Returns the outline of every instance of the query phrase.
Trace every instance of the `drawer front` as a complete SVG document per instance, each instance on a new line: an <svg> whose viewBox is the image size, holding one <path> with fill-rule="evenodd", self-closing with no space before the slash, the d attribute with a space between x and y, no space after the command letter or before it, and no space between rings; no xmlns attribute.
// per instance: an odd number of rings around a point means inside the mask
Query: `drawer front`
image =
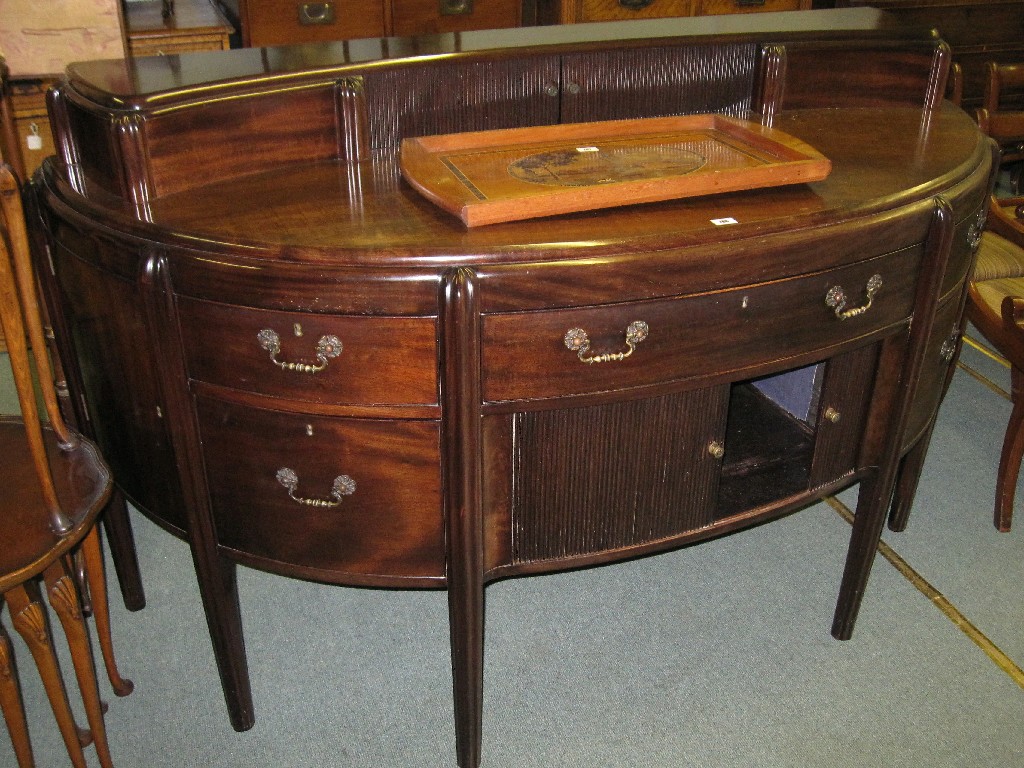
<svg viewBox="0 0 1024 768"><path fill-rule="evenodd" d="M158 37L129 37L129 46L131 55L136 57L156 55L168 55L204 51L225 50L229 49L229 39L227 33L213 33L209 34L173 35Z"/></svg>
<svg viewBox="0 0 1024 768"><path fill-rule="evenodd" d="M443 577L444 559L438 423L433 421L317 418L251 408L200 397L197 404L209 488L219 545L264 562L269 569L288 572L289 567L317 570L324 579L344 581L346 574L387 578Z"/></svg>
<svg viewBox="0 0 1024 768"><path fill-rule="evenodd" d="M299 43L377 37L387 34L384 24L384 5L382 0L328 0L324 2L305 2L301 0L248 0L246 4L246 16L244 27L248 45L255 47Z"/></svg>
<svg viewBox="0 0 1024 768"><path fill-rule="evenodd" d="M416 35L432 33L516 27L520 25L522 3L518 0L393 0L393 34L397 36Z"/></svg>
<svg viewBox="0 0 1024 768"><path fill-rule="evenodd" d="M839 270L729 290L665 300L531 313L510 313L485 316L483 324L483 388L486 401L526 400L602 392L739 371L813 352L877 331L905 319L911 313L920 246L855 264ZM866 305L866 286L875 274L883 281L868 310L841 320L825 298L838 285L848 298L845 312ZM634 323L646 323L647 336L630 346L629 331ZM578 347L584 336L590 347Z"/></svg>
<svg viewBox="0 0 1024 768"><path fill-rule="evenodd" d="M182 298L178 307L189 375L195 380L264 395L329 404L394 405L437 404L438 398L435 318L335 316L238 308L211 302Z"/></svg>
<svg viewBox="0 0 1024 768"><path fill-rule="evenodd" d="M696 0L697 6L697 11L695 15L715 15L800 10L805 4L800 0Z"/></svg>
<svg viewBox="0 0 1024 768"><path fill-rule="evenodd" d="M589 22L596 21L625 20L639 18L685 17L694 15L694 7L696 0L582 0L579 21Z"/></svg>

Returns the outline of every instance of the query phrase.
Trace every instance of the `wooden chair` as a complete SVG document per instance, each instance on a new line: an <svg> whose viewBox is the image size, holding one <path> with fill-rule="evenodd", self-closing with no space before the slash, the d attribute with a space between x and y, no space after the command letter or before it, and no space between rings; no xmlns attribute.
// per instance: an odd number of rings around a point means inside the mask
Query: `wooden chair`
<svg viewBox="0 0 1024 768"><path fill-rule="evenodd" d="M997 478L994 524L1001 531L1009 531L1011 524L1016 485L1024 449L1024 197L1001 199L993 197L990 204L987 230L983 235L974 274L969 289L967 316L988 341L1009 361L1011 368L1011 396L1013 407L1004 438Z"/></svg>
<svg viewBox="0 0 1024 768"><path fill-rule="evenodd" d="M988 62L982 108L977 113L977 120L982 130L999 144L1002 155L1001 163L1010 169L1010 181L1014 194L1020 194L1021 177L1024 170L1024 63L1004 64Z"/></svg>
<svg viewBox="0 0 1024 768"><path fill-rule="evenodd" d="M80 591L88 594L107 671L116 694L128 695L133 685L120 677L113 658L105 581L96 521L112 490L111 476L94 445L66 427L58 407L29 254L19 188L9 165L0 165L0 319L5 332L21 415L0 417L0 483L0 542L0 610L7 605L13 626L25 641L35 661L73 766L87 768L82 748L94 740L100 766L110 768L111 762L93 659ZM9 634L0 626L0 701L20 768L34 765ZM61 621L69 647L90 730L76 727L53 649L48 616L42 601L40 581L44 583L50 604ZM30 349L35 362L38 395L30 366ZM49 423L42 423L38 399L42 400Z"/></svg>

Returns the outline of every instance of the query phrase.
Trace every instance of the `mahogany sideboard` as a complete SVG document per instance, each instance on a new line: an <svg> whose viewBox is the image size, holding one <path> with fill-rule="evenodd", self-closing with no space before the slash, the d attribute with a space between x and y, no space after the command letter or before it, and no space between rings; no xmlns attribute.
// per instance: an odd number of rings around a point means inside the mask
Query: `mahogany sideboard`
<svg viewBox="0 0 1024 768"><path fill-rule="evenodd" d="M72 65L49 101L59 153L32 182L32 218L73 386L124 493L147 515L190 543L231 721L241 731L254 723L235 577L236 564L329 583L448 590L458 765L480 764L485 584L498 578L575 568L660 552L780 517L853 484L861 489L831 632L849 638L887 513L898 527L914 493L934 417L959 347L965 291L993 173L992 145L963 112L943 100L950 50L930 33L887 27L878 14L856 10L723 19L710 27L694 20L579 25ZM470 229L417 194L399 175L399 141L413 135L695 113L741 117L805 141L831 160L825 181L601 210Z"/></svg>

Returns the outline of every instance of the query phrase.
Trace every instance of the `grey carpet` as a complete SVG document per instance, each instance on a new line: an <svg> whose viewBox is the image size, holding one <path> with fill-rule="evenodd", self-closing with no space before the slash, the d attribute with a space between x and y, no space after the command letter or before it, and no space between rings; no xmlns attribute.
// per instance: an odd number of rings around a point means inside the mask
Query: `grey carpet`
<svg viewBox="0 0 1024 768"><path fill-rule="evenodd" d="M495 583L487 591L484 763L485 768L779 767L794 768L956 768L1024 766L1024 691L887 561L878 558L852 641L836 642L828 633L850 528L832 508L820 503L787 519L673 553L596 569ZM439 592L349 589L292 581L241 568L240 587L258 722L249 733L231 731L219 689L187 547L135 514L135 528L148 599L143 612L128 614L112 592L114 630L121 669L137 683L134 695L117 700L103 683L112 752L119 768L285 768L429 768L455 765L445 595ZM1024 509L1012 534L998 534L991 525L992 489L1008 402L960 371L944 404L908 531L884 538L1018 664L1024 664ZM37 763L41 766L69 765L28 653L16 638ZM1007 385L1006 371L967 347L962 357ZM9 743L0 739L0 766L15 765ZM840 496L851 506L856 491Z"/></svg>

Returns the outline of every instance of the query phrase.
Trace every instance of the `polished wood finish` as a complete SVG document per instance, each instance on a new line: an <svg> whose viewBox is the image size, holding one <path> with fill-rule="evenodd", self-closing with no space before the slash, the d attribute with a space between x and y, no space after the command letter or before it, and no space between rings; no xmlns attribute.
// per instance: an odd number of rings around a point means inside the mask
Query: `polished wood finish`
<svg viewBox="0 0 1024 768"><path fill-rule="evenodd" d="M56 660L38 582L42 575L50 603L60 620L66 635L91 734L87 740L95 742L99 764L105 768L112 768L89 637L70 561L75 549L82 550L101 648L115 693L127 696L133 686L119 675L113 658L105 582L95 522L110 494L112 479L95 446L65 425L59 408L38 302L18 184L8 165L0 168L0 257L0 317L9 345L8 351L21 411L20 417L6 416L0 419L0 450L5 458L3 477L5 491L0 500L0 596L9 607L13 625L26 641L35 661L73 764L85 768L86 762ZM2 661L3 691L0 700L21 768L32 765L31 749L18 689L10 643L4 633ZM28 346L30 341L47 423L41 423Z"/></svg>
<svg viewBox="0 0 1024 768"><path fill-rule="evenodd" d="M835 637L850 637L892 495L909 499L953 357L938 353L947 338L958 340L974 240L994 169L992 146L965 113L945 101L949 49L929 33L894 28L870 10L780 17L777 26L730 16L710 35L694 20L582 25L203 55L204 71L149 58L130 70L109 63L76 65L51 99L60 148L34 189L79 389L121 487L143 511L190 543L231 721L241 731L254 723L235 575L237 563L339 584L444 588L448 591L457 749L460 767L476 768L482 749L484 585L497 578L605 563L673 548L788 514L828 494L860 482L858 510L833 625ZM708 112L759 122L818 149L833 165L825 180L467 228L401 180L399 142L432 134ZM648 324L648 335L628 348L624 333L635 320ZM585 332L598 362L565 344ZM831 73L823 89L807 71Z"/></svg>

